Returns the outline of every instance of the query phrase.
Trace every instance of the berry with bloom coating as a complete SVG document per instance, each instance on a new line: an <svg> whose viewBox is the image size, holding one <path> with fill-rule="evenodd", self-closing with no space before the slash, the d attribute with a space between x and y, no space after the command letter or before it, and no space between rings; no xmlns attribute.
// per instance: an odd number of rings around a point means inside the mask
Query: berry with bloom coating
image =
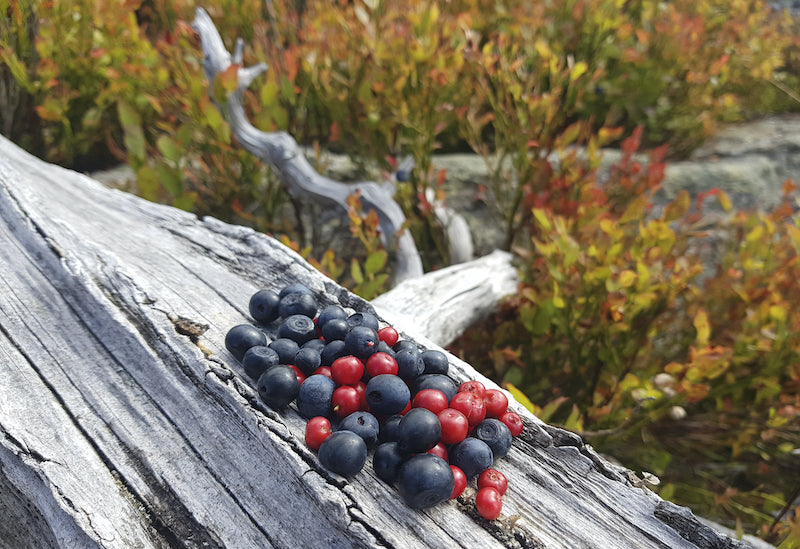
<svg viewBox="0 0 800 549"><path fill-rule="evenodd" d="M487 487L479 489L476 495L475 502L478 513L484 518L488 520L494 520L500 516L502 509L502 495L494 487Z"/></svg>
<svg viewBox="0 0 800 549"><path fill-rule="evenodd" d="M366 461L368 452L366 443L360 436L350 431L344 430L334 432L324 440L320 446L318 453L319 460L325 468L346 477L354 476L362 469Z"/></svg>
<svg viewBox="0 0 800 549"><path fill-rule="evenodd" d="M410 403L410 392L404 381L397 376L387 374L383 374L372 378L367 382L366 391L366 399L370 409L373 413L382 416L388 416L402 412Z"/></svg>
<svg viewBox="0 0 800 549"><path fill-rule="evenodd" d="M258 322L264 324L270 323L278 318L279 314L278 307L280 299L278 294L272 290L266 289L257 292L251 296L249 303L249 311L251 316Z"/></svg>
<svg viewBox="0 0 800 549"><path fill-rule="evenodd" d="M242 324L233 327L227 333L225 339L225 347L237 360L241 361L249 348L256 346L266 346L267 342L265 334L258 328L249 324Z"/></svg>
<svg viewBox="0 0 800 549"><path fill-rule="evenodd" d="M400 466L397 482L397 489L401 496L408 506L417 509L432 507L447 500L453 492L454 486L454 478L450 466L443 460L437 456L427 453L422 453L412 457Z"/></svg>

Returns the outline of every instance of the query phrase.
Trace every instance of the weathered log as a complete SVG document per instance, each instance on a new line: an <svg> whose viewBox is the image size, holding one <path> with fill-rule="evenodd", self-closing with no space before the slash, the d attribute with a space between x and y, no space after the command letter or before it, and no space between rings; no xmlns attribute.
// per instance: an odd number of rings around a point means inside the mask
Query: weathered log
<svg viewBox="0 0 800 549"><path fill-rule="evenodd" d="M405 281L373 300L372 304L381 315L394 323L406 326L414 326L416 331L438 345L444 346L451 342L473 324L494 311L502 298L516 292L518 280L516 270L511 261L512 257L508 252L498 250L486 256L429 273L424 276Z"/></svg>
<svg viewBox="0 0 800 549"><path fill-rule="evenodd" d="M223 348L228 328L247 321L247 301L254 291L300 281L308 285L323 303L339 303L358 311L371 308L268 236L110 190L87 177L39 161L0 137L0 414L0 547L293 547L476 547L627 548L738 547L742 545L702 525L688 511L665 502L637 483L630 472L604 461L576 435L548 426L512 403L524 416L526 429L497 467L511 480L502 520L481 520L467 497L420 512L405 507L395 490L377 479L370 465L349 481L325 470L303 443L304 420L291 408L280 414L263 405L238 362ZM468 365L450 356L453 377L484 379Z"/></svg>

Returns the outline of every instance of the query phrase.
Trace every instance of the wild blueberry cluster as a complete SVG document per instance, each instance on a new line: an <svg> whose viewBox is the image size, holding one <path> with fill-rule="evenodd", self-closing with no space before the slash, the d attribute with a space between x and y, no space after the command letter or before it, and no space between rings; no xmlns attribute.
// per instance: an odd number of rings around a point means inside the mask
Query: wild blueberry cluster
<svg viewBox="0 0 800 549"><path fill-rule="evenodd" d="M247 323L230 328L225 339L226 348L242 363L245 373L255 381L260 398L273 409L282 409L294 403L300 414L308 419L305 435L306 444L317 453L322 466L347 478L361 471L372 449L372 465L379 478L396 488L407 505L415 509L430 507L461 495L469 480L477 476L476 507L481 515L491 520L499 516L507 483L505 476L491 465L506 454L523 427L520 416L508 410L508 400L500 390L486 389L478 380L459 384L448 376L449 363L446 355L438 350L427 350L410 340L400 340L398 332L391 326L383 326L372 313L349 313L337 304L320 309L312 291L302 284L292 284L277 292L270 290L257 291L250 299L249 312L258 325L272 328L277 337L270 341L261 327Z"/></svg>

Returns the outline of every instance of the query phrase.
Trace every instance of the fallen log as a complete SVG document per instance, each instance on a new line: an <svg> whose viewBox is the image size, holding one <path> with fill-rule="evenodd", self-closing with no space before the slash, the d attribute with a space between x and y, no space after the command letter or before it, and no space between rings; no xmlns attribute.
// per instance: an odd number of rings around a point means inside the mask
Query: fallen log
<svg viewBox="0 0 800 549"><path fill-rule="evenodd" d="M266 235L146 201L103 186L85 176L44 163L0 138L0 395L0 547L92 547L367 547L684 548L735 548L743 545L703 525L687 510L660 500L629 472L602 459L576 435L544 424L512 402L525 420L525 430L497 466L511 481L500 520L482 520L467 496L421 512L405 507L395 490L376 478L370 465L350 480L326 471L303 442L304 420L292 409L279 414L262 404L241 366L223 347L228 328L247 321L248 297L257 290L303 281L324 304L337 303L362 312L373 307L316 271L301 258ZM450 356L452 377L484 379L468 365ZM409 335L414 327L396 326ZM420 343L436 348L420 335Z"/></svg>

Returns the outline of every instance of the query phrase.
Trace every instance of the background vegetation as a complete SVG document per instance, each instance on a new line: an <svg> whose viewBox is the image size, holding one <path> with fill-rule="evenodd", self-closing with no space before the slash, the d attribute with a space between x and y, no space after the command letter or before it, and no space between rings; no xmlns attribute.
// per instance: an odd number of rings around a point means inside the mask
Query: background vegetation
<svg viewBox="0 0 800 549"><path fill-rule="evenodd" d="M271 69L245 96L251 119L261 130L287 130L314 152L326 148L350 154L371 178L387 177L398 155L412 154L416 165L396 193L429 270L449 262L428 194L441 197L445 174L433 170L431 159L436 150L472 150L484 157L490 174L491 200L522 273L520 289L491 321L466 333L452 349L505 385L542 418L581 432L595 447L631 467L661 476L660 494L744 532L753 532L786 548L800 546L800 455L800 270L795 186L787 180L781 206L770 212L732 211L727 197L715 188L694 198L684 193L658 213L651 208L668 159L685 156L724 122L798 109L799 36L796 21L756 0L576 0L550 1L422 0L383 1L217 0L204 4L230 47L239 35L247 42L246 65L265 60ZM0 122L4 134L43 158L84 171L126 162L136 171L135 191L147 198L274 233L342 282L369 298L388 287L387 253L379 246L375 216L353 204L341 231L320 231L312 206L293 203L272 174L232 140L230 129L208 97L197 38L190 27L196 2L180 0L0 0ZM597 174L603 146L620 147L625 154L605 179ZM354 249L352 256L337 255L332 249Z"/></svg>

